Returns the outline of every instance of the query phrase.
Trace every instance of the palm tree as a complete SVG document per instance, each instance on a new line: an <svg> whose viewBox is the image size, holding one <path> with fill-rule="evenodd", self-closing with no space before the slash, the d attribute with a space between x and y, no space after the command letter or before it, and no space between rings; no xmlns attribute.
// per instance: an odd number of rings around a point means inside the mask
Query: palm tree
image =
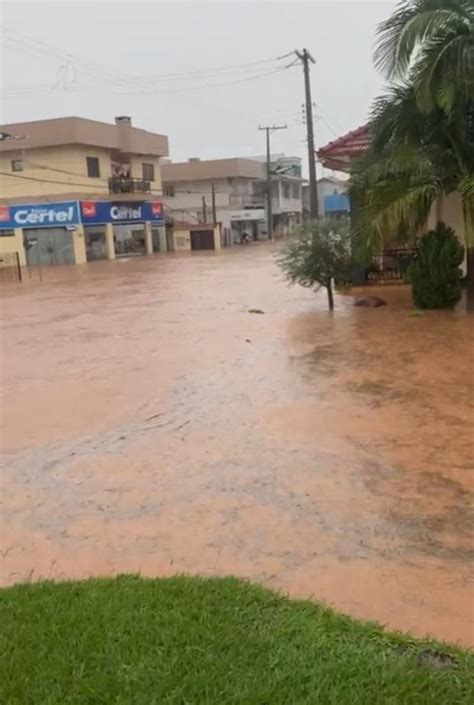
<svg viewBox="0 0 474 705"><path fill-rule="evenodd" d="M389 93L375 101L371 123L372 149L354 168L351 181L351 196L359 203L360 211L357 233L369 248L380 244L387 234L401 234L415 230L425 222L433 204L440 201L442 196L458 191L462 200L466 242L468 249L468 306L474 308L474 5L472 0L413 0L401 2L395 13L379 27L379 41L375 55L376 64L393 83Z"/></svg>
<svg viewBox="0 0 474 705"><path fill-rule="evenodd" d="M474 3L470 0L402 0L390 18L379 25L378 30L379 38L375 53L375 65L391 82L412 77L420 108L425 112L430 112L435 105L449 113L458 99L468 101L474 99Z"/></svg>

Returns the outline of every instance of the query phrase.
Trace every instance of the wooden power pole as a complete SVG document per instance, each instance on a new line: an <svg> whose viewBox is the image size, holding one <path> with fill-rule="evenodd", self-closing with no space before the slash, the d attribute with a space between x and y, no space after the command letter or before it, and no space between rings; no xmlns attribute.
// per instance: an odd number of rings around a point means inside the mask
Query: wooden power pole
<svg viewBox="0 0 474 705"><path fill-rule="evenodd" d="M216 225L217 223L216 203L215 192L215 186L213 183L211 186L211 200L212 210L213 224Z"/></svg>
<svg viewBox="0 0 474 705"><path fill-rule="evenodd" d="M267 217L267 235L269 240L273 240L273 225L272 202L272 192L271 169L270 135L276 130L287 129L287 125L281 126L271 125L273 126L259 126L259 130L266 132L266 171L267 181L266 185Z"/></svg>
<svg viewBox="0 0 474 705"><path fill-rule="evenodd" d="M311 91L309 62L315 64L315 60L306 48L301 52L296 50L295 53L302 63L304 73L305 95L306 114L307 136L308 155L310 196L310 217L315 220L319 215L315 153L314 132Z"/></svg>

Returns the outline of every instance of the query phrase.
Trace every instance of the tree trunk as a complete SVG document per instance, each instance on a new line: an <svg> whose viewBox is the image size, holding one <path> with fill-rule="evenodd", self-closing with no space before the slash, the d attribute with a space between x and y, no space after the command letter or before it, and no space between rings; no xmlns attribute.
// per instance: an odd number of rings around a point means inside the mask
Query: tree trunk
<svg viewBox="0 0 474 705"><path fill-rule="evenodd" d="M463 203L464 219L464 233L466 248L466 261L467 269L466 282L467 286L466 295L466 307L468 311L474 311L474 203L468 201Z"/></svg>
<svg viewBox="0 0 474 705"><path fill-rule="evenodd" d="M474 311L474 247L467 247L467 291L466 295L467 309L469 311Z"/></svg>
<svg viewBox="0 0 474 705"><path fill-rule="evenodd" d="M330 279L326 286L327 290L328 300L329 310L333 312L334 306L334 300L333 296L332 283Z"/></svg>

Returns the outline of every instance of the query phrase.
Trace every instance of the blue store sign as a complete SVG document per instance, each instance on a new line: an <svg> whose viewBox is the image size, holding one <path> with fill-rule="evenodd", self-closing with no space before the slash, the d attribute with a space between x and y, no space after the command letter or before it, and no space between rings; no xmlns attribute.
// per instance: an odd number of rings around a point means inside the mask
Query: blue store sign
<svg viewBox="0 0 474 705"><path fill-rule="evenodd" d="M0 205L0 229L25 228L58 227L65 227L71 225L76 225L80 223L78 203L74 201L58 203L26 204L8 206Z"/></svg>
<svg viewBox="0 0 474 705"><path fill-rule="evenodd" d="M148 221L162 223L164 220L162 203L158 202L126 202L80 201L81 220L83 224L126 223L134 223Z"/></svg>

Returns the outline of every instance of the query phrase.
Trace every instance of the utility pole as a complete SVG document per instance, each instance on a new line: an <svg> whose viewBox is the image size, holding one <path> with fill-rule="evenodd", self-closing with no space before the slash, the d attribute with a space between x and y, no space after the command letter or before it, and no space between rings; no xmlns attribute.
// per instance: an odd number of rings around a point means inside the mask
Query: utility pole
<svg viewBox="0 0 474 705"><path fill-rule="evenodd" d="M211 186L211 198L212 210L213 224L216 225L217 221L216 206L215 191L215 187L213 183Z"/></svg>
<svg viewBox="0 0 474 705"><path fill-rule="evenodd" d="M310 215L313 220L319 217L316 169L313 120L310 79L310 73L309 62L315 64L315 60L306 48L300 53L297 49L295 53L302 63L304 72L305 95L306 113L307 137L310 187Z"/></svg>
<svg viewBox="0 0 474 705"><path fill-rule="evenodd" d="M266 171L267 181L266 185L267 205L267 235L269 240L273 241L273 225L272 202L271 162L270 135L277 130L287 129L287 125L281 126L271 125L273 126L259 126L258 130L266 132Z"/></svg>
<svg viewBox="0 0 474 705"><path fill-rule="evenodd" d="M206 199L204 195L202 197L202 202L203 222L206 223L207 223L207 210Z"/></svg>

